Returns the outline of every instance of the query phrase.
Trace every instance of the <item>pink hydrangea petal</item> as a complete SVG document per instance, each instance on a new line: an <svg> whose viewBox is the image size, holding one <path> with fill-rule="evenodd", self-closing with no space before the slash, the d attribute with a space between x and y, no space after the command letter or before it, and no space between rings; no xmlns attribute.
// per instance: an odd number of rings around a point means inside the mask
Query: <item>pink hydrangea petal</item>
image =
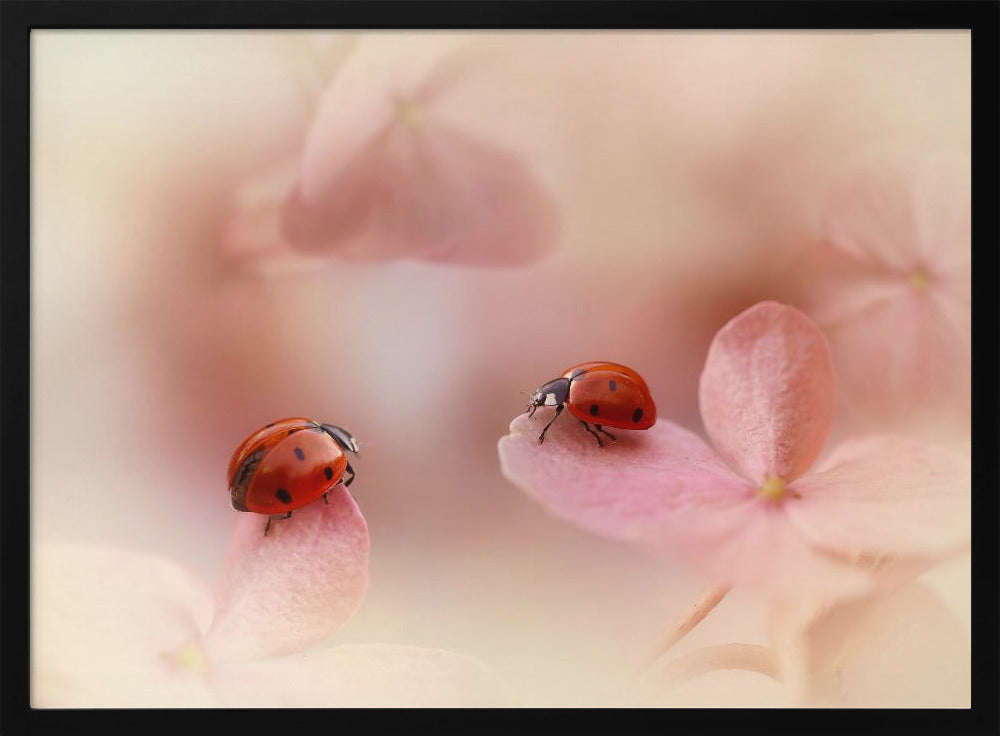
<svg viewBox="0 0 1000 736"><path fill-rule="evenodd" d="M213 674L213 683L228 707L355 707L483 707L497 704L503 689L497 677L481 662L473 658L441 650L383 644L341 646L305 652L285 657L222 665Z"/></svg>
<svg viewBox="0 0 1000 736"><path fill-rule="evenodd" d="M864 264L885 267L897 271L913 271L924 259L919 243L913 202L902 171L882 161L860 167L833 191L827 206L825 233L827 242Z"/></svg>
<svg viewBox="0 0 1000 736"><path fill-rule="evenodd" d="M286 202L284 214L285 234L298 248L308 252L335 252L342 256L377 259L404 257L477 265L515 265L535 260L556 245L557 223L555 205L524 162L514 154L433 120L429 111L426 119L410 125L397 123L381 134L344 167L343 172L309 197L298 187Z"/></svg>
<svg viewBox="0 0 1000 736"><path fill-rule="evenodd" d="M211 617L212 595L203 582L173 562L157 556L110 548L67 545L46 545L34 550L33 570L31 706L45 708L207 707L219 706L200 671L177 664L172 654L189 642L193 648Z"/></svg>
<svg viewBox="0 0 1000 736"><path fill-rule="evenodd" d="M870 586L870 577L814 548L787 522L781 507L756 497L757 489L731 471L697 435L662 419L646 432L618 432L619 443L601 449L575 420L559 419L548 432L541 446L534 440L549 417L536 413L535 417L520 416L511 423L511 434L499 440L500 467L505 476L552 512L589 531L615 539L633 542L689 561L721 580L743 583L774 591L811 591L815 593L856 593Z"/></svg>
<svg viewBox="0 0 1000 736"><path fill-rule="evenodd" d="M893 437L851 441L837 448L818 469L796 482L793 487L802 496L788 505L789 518L802 533L816 545L847 556L871 552L914 557L933 557L957 551L968 545L971 532L971 476L969 456L946 448Z"/></svg>
<svg viewBox="0 0 1000 736"><path fill-rule="evenodd" d="M796 595L820 598L855 595L867 591L874 583L873 578L860 569L825 553L811 544L790 524L781 505L746 494L740 502L727 508L720 507L691 508L673 515L669 525L654 542L655 547L682 557L718 579L758 589L775 596Z"/></svg>
<svg viewBox="0 0 1000 736"><path fill-rule="evenodd" d="M556 206L524 159L475 127L450 125L436 113L436 103L451 94L458 81L474 72L480 60L461 35L425 37L404 35L389 42L374 36L365 40L339 70L323 102L304 148L298 179L285 202L281 219L283 236L300 251L363 260L383 260L405 257L473 265L514 265L535 260L554 246L557 228Z"/></svg>
<svg viewBox="0 0 1000 736"><path fill-rule="evenodd" d="M812 611L795 606L776 605L770 622L771 638L784 681L792 688L799 703L816 707L968 707L970 690L970 643L959 621L938 596L922 586L913 584L876 595Z"/></svg>
<svg viewBox="0 0 1000 736"><path fill-rule="evenodd" d="M329 494L329 504L318 501L293 512L292 519L273 521L267 538L263 534L267 516L249 513L239 514L217 595L217 613L205 638L206 648L216 661L281 655L303 650L328 638L353 615L362 602L368 583L369 538L367 524L351 494L341 486Z"/></svg>
<svg viewBox="0 0 1000 736"><path fill-rule="evenodd" d="M953 303L947 298L911 289L907 293L883 303L860 320L851 320L830 329L830 339L837 356L838 372L845 395L854 407L888 430L911 431L935 422L967 429L971 408L971 330L964 326L970 324L971 311Z"/></svg>
<svg viewBox="0 0 1000 736"><path fill-rule="evenodd" d="M934 275L952 274L968 268L971 263L971 159L966 155L939 153L921 158L908 182L915 220L916 242L922 256L922 263Z"/></svg>
<svg viewBox="0 0 1000 736"><path fill-rule="evenodd" d="M853 171L832 191L825 218L827 242L859 263L905 274L920 268L932 274L943 274L968 265L971 259L971 159L966 155L950 152L906 154L897 153L872 157L854 165Z"/></svg>
<svg viewBox="0 0 1000 736"><path fill-rule="evenodd" d="M236 191L233 209L224 225L220 240L220 250L223 257L237 266L264 271L310 270L324 265L324 259L293 248L285 237L281 220L284 204L294 187L297 175L298 155L277 161L269 168L242 183Z"/></svg>
<svg viewBox="0 0 1000 736"><path fill-rule="evenodd" d="M700 381L699 402L706 431L724 459L754 483L759 483L769 476L777 476L789 481L803 474L817 457L829 433L835 402L835 383L829 348L825 337L813 321L797 309L773 302L762 302L744 311L721 329L712 341Z"/></svg>
<svg viewBox="0 0 1000 736"><path fill-rule="evenodd" d="M727 510L745 497L749 486L724 465L700 437L663 419L644 432L618 431L618 442L601 449L572 415L561 416L549 429L541 446L535 439L551 416L551 411L539 410L533 418L523 414L512 421L509 434L499 441L501 472L516 485L543 504L548 510L594 533L621 540L638 541L656 537L679 511L689 508L696 512L713 505Z"/></svg>
<svg viewBox="0 0 1000 736"><path fill-rule="evenodd" d="M399 118L399 104L410 102L424 103L440 89L434 82L438 72L464 45L466 37L456 34L374 34L361 36L349 55L338 68L332 82L325 92L307 137L300 163L301 196L306 203L316 202L328 188L329 182L340 177L354 159Z"/></svg>

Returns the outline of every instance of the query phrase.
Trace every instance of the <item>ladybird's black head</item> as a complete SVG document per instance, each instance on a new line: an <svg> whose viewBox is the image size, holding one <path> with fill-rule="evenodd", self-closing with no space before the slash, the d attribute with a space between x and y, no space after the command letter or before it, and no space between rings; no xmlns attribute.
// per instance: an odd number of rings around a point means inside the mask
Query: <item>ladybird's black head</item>
<svg viewBox="0 0 1000 736"><path fill-rule="evenodd" d="M529 416L533 415L536 409L541 406L558 406L566 402L569 396L570 382L568 378L563 377L550 381L536 389L527 408Z"/></svg>
<svg viewBox="0 0 1000 736"><path fill-rule="evenodd" d="M344 450L359 454L359 445L356 439L345 429L328 424L320 424L321 429L332 437Z"/></svg>

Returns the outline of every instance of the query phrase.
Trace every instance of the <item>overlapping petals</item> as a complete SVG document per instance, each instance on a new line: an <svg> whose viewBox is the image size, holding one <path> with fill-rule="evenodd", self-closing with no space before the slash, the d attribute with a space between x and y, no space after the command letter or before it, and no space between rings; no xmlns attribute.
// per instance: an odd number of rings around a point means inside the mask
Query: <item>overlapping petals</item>
<svg viewBox="0 0 1000 736"><path fill-rule="evenodd" d="M829 201L819 244L800 264L796 275L803 288L802 305L827 332L833 347L844 400L852 413L874 430L888 430L945 440L968 437L971 406L971 180L969 159L960 156L942 154L920 158L880 157L861 165L836 188Z"/></svg>
<svg viewBox="0 0 1000 736"><path fill-rule="evenodd" d="M766 301L737 316L719 332L709 351L701 382L702 415L719 454L692 433L662 418L646 432L622 432L619 443L601 449L573 422L556 423L541 446L535 441L543 415L517 417L499 446L502 470L509 479L562 517L598 534L680 554L725 580L752 584L779 594L844 595L860 593L875 584L870 571L851 563L863 555L931 559L960 550L969 540L969 457L947 448L884 438L843 445L810 473L831 424L834 386L829 348L819 328L797 309Z"/></svg>
<svg viewBox="0 0 1000 736"><path fill-rule="evenodd" d="M822 707L901 707L916 708L969 707L971 684L970 642L960 623L938 596L920 584L910 583L869 596L820 609L788 603L774 607L770 621L771 637L780 678L789 685L794 699L801 704Z"/></svg>
<svg viewBox="0 0 1000 736"><path fill-rule="evenodd" d="M167 559L120 550L85 547L42 547L37 554L33 663L32 704L37 707L275 707L462 706L492 703L499 691L495 676L478 660L449 652L391 645L357 645L317 648L351 617L363 600L368 580L369 539L366 523L351 495L342 488L330 494L330 504L315 503L296 511L292 519L274 522L267 537L263 537L264 516L241 514L215 598L204 583Z"/></svg>
<svg viewBox="0 0 1000 736"><path fill-rule="evenodd" d="M266 538L263 534L264 516L242 513L234 531L217 594L216 614L204 640L207 648L218 659L249 658L276 656L305 649L328 638L345 622L352 617L363 600L368 584L369 539L367 525L352 495L342 488L329 495L329 505L318 502L297 510L291 520L273 522Z"/></svg>
<svg viewBox="0 0 1000 736"><path fill-rule="evenodd" d="M475 54L467 54L467 39L457 36L434 38L403 36L390 38L364 37L357 43L324 92L300 154L261 177L258 189L270 190L266 197L248 197L246 190L227 230L224 247L234 256L248 260L284 259L305 263L319 256L376 261L408 258L477 266L521 265L538 259L555 246L558 234L557 206L523 154L496 140L487 126L477 126L452 97L462 94L461 78L475 72Z"/></svg>

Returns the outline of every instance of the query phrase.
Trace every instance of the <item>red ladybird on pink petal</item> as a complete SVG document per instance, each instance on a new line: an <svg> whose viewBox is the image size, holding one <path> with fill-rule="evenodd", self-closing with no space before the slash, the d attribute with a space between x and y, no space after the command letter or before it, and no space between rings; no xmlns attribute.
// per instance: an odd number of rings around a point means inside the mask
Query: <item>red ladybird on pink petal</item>
<svg viewBox="0 0 1000 736"><path fill-rule="evenodd" d="M615 437L603 429L606 426L619 429L647 429L656 423L656 407L647 384L638 372L626 366L606 361L592 361L571 367L560 377L544 384L534 391L528 410L531 416L540 406L555 406L555 413L538 436L538 443L544 442L544 434L565 408L596 438L598 445L603 447L600 433L615 441Z"/></svg>
<svg viewBox="0 0 1000 736"><path fill-rule="evenodd" d="M354 481L355 473L344 452L359 452L357 440L347 431L334 425L322 424L306 418L286 418L269 424L248 436L233 453L228 467L228 480L232 504L236 510L267 514L269 518L264 530L266 536L272 518L290 518L292 512L322 497L326 500L326 494L341 483L346 487Z"/></svg>

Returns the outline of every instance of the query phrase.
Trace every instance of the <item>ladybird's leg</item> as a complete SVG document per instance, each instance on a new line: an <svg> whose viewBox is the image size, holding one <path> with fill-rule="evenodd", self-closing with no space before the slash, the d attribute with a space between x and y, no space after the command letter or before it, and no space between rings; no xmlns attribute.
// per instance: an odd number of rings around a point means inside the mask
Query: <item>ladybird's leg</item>
<svg viewBox="0 0 1000 736"><path fill-rule="evenodd" d="M605 430L600 424L595 424L594 426L597 431L605 435L609 438L614 442L617 442L617 438L613 435Z"/></svg>
<svg viewBox="0 0 1000 736"><path fill-rule="evenodd" d="M537 440L540 445L543 442L544 436L546 432L551 425L564 409L564 404L559 404L556 408L555 412L553 416L545 426L538 437Z"/></svg>
<svg viewBox="0 0 1000 736"><path fill-rule="evenodd" d="M264 535L266 538L271 523L273 519L284 520L289 518L292 516L292 512L290 511L282 516L276 516L272 515L268 517L268 520L264 531Z"/></svg>
<svg viewBox="0 0 1000 736"><path fill-rule="evenodd" d="M345 488L350 486L354 479L355 479L356 473L349 461L346 465L345 473L350 473L350 478L343 482Z"/></svg>
<svg viewBox="0 0 1000 736"><path fill-rule="evenodd" d="M603 443L599 435L595 432L591 428L588 423L583 420L580 420L581 423L588 432L594 436L597 441L599 446L603 448Z"/></svg>

